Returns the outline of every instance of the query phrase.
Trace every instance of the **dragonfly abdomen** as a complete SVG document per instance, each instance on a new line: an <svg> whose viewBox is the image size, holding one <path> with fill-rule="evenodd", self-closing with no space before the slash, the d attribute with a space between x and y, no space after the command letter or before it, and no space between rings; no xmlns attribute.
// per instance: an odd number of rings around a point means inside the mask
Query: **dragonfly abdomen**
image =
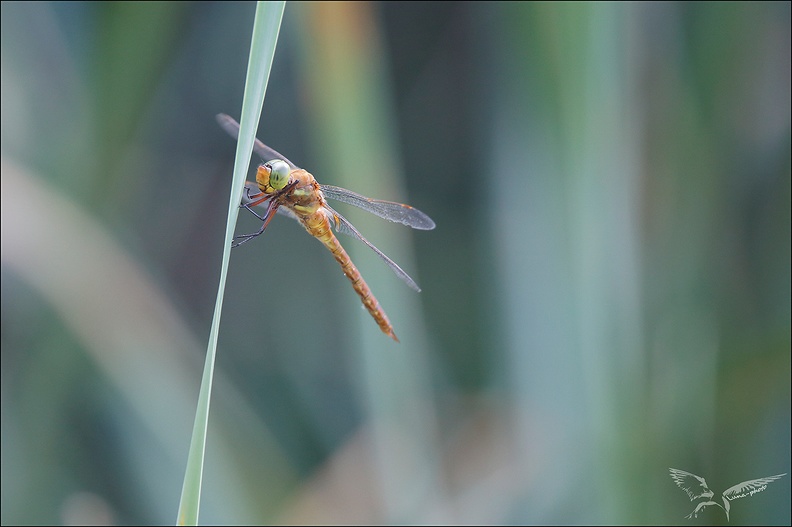
<svg viewBox="0 0 792 527"><path fill-rule="evenodd" d="M308 231L328 248L341 267L345 275L350 281L354 289L360 298L364 306L380 327L381 331L397 342L399 341L387 316L349 256L331 230L329 220L322 214L318 214L313 217L305 219L303 223ZM321 219L316 217L321 215Z"/></svg>

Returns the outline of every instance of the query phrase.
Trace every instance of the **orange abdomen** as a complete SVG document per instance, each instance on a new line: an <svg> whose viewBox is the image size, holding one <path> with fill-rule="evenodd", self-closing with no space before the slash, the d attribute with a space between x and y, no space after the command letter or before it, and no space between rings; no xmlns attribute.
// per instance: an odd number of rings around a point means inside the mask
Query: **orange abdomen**
<svg viewBox="0 0 792 527"><path fill-rule="evenodd" d="M365 307L380 327L381 331L397 342L399 341L394 332L391 324L387 316L349 256L331 230L330 222L322 209L306 218L302 218L302 222L305 227L313 236L317 238L328 248L340 265Z"/></svg>

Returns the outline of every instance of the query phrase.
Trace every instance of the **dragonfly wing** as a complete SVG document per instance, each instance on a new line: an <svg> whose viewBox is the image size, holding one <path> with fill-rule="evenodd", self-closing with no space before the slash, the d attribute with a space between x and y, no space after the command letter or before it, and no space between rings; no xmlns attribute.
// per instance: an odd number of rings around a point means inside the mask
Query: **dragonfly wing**
<svg viewBox="0 0 792 527"><path fill-rule="evenodd" d="M325 209L329 212L335 224L336 230L341 233L354 237L361 241L374 251L391 269L391 270L411 288L417 292L420 292L420 288L413 279L392 260L364 237L359 232L350 222L337 212L327 205L324 205Z"/></svg>
<svg viewBox="0 0 792 527"><path fill-rule="evenodd" d="M273 149L267 146L262 142L256 138L254 142L254 149L259 156L265 161L269 161L275 159L280 159L286 162L293 169L299 168L284 156ZM218 122L222 128L234 138L238 139L240 127L238 122L230 116L221 113L216 116Z"/></svg>
<svg viewBox="0 0 792 527"><path fill-rule="evenodd" d="M371 199L343 188L329 185L321 185L321 189L325 197L337 200L360 208L387 220L403 224L418 230L431 230L435 228L435 223L429 216L417 209L405 204L387 201Z"/></svg>

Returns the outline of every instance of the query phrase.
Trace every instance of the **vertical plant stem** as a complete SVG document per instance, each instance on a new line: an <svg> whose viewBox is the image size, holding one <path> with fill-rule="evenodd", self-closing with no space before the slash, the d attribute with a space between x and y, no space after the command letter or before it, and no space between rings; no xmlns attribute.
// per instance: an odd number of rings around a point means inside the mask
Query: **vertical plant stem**
<svg viewBox="0 0 792 527"><path fill-rule="evenodd" d="M239 205L252 152L256 128L259 121L285 4L281 2L258 2L251 42L251 47L240 122L240 132L237 146L225 239L221 274L197 408L177 520L178 525L197 525L198 518L209 409L219 326L230 255L231 243L238 215Z"/></svg>

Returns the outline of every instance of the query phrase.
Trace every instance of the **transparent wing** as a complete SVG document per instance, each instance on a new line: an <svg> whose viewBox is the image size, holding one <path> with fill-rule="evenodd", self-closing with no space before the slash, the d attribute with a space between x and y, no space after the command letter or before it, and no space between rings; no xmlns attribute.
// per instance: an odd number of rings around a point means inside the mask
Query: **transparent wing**
<svg viewBox="0 0 792 527"><path fill-rule="evenodd" d="M343 188L329 185L322 185L321 188L325 196L357 207L372 213L384 219L406 225L419 230L431 230L435 228L435 223L429 216L419 210L404 204L380 200L371 199ZM274 159L282 159L293 169L300 168L287 158L275 150L269 147L259 140L255 138L254 151L266 161ZM216 116L218 122L222 128L234 138L238 140L239 132L239 125L237 121L226 114L221 113Z"/></svg>
<svg viewBox="0 0 792 527"><path fill-rule="evenodd" d="M429 216L417 209L405 204L368 198L343 188L322 184L321 189L325 197L333 199L355 206L389 221L400 223L419 230L431 230L435 228L435 223Z"/></svg>
<svg viewBox="0 0 792 527"><path fill-rule="evenodd" d="M417 292L421 291L420 287L416 283L416 282L391 259L361 235L357 229L347 220L341 215L326 204L325 207L332 216L337 231L344 234L354 237L361 241L374 251L391 269L391 270L411 288Z"/></svg>
<svg viewBox="0 0 792 527"><path fill-rule="evenodd" d="M743 482L742 482L724 491L722 495L731 501L731 500L760 492L765 490L767 484L780 478L786 475L786 473Z"/></svg>
<svg viewBox="0 0 792 527"><path fill-rule="evenodd" d="M293 169L299 168L284 156L266 145L258 139L255 139L254 146L254 151L265 161L269 161L273 159L281 159L287 163ZM228 115L220 113L216 118L221 127L235 139L238 139L239 133L239 126L238 122Z"/></svg>

